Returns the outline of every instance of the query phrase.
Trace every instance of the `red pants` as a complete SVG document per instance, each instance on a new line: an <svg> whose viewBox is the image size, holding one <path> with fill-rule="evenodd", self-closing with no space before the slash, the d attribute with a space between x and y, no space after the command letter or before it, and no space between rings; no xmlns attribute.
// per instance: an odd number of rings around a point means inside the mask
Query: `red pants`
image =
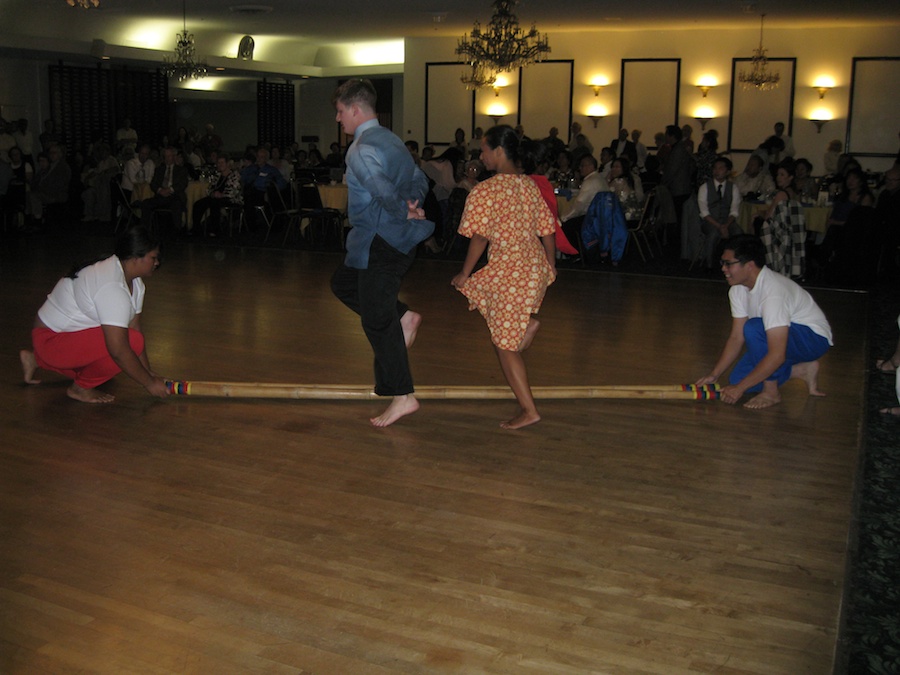
<svg viewBox="0 0 900 675"><path fill-rule="evenodd" d="M61 374L74 380L75 384L84 389L91 389L111 379L122 371L108 353L102 327L98 327L74 332L58 333L48 328L40 327L32 330L33 347L37 363L41 368ZM128 328L130 346L136 354L141 355L144 350L144 339L141 332Z"/></svg>

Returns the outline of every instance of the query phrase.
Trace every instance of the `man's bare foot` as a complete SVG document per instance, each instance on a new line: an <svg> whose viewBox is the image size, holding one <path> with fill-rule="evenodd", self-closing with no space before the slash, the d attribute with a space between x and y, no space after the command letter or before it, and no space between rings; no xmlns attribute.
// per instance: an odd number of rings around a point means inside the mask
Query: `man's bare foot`
<svg viewBox="0 0 900 675"><path fill-rule="evenodd" d="M777 393L774 397L764 392L754 397L745 403L744 406L749 409L762 409L774 406L781 402L781 397Z"/></svg>
<svg viewBox="0 0 900 675"><path fill-rule="evenodd" d="M795 364L792 368L790 378L793 379L801 379L807 384L809 395L820 397L827 395L825 393L818 390L818 383L819 361L808 362Z"/></svg>
<svg viewBox="0 0 900 675"><path fill-rule="evenodd" d="M875 365L876 370L883 373L890 374L894 374L898 368L898 361L895 356L890 357L892 358L876 360Z"/></svg>
<svg viewBox="0 0 900 675"><path fill-rule="evenodd" d="M526 411L520 408L520 414L512 419L500 423L500 427L506 429L511 430L518 429L535 424L541 420L540 416L536 410L530 411Z"/></svg>
<svg viewBox="0 0 900 675"><path fill-rule="evenodd" d="M394 396L391 403L388 407L380 416L370 419L371 424L376 427L386 427L402 417L416 412L420 406L418 400L411 394L408 395Z"/></svg>
<svg viewBox="0 0 900 675"><path fill-rule="evenodd" d="M540 326L540 322L535 318L531 317L528 322L525 333L517 351L521 353L528 349L532 343L535 336Z"/></svg>
<svg viewBox="0 0 900 675"><path fill-rule="evenodd" d="M880 410L880 413L895 416L900 416L900 407L890 407L888 408L884 408Z"/></svg>
<svg viewBox="0 0 900 675"><path fill-rule="evenodd" d="M422 321L421 315L408 309L401 318L400 321L403 332L405 344L408 350L412 346L415 340L418 329Z"/></svg>
<svg viewBox="0 0 900 675"><path fill-rule="evenodd" d="M33 352L28 350L20 350L20 359L23 371L24 382L28 384L40 384L41 380L33 378L35 373L39 367Z"/></svg>
<svg viewBox="0 0 900 675"><path fill-rule="evenodd" d="M113 401L115 397L113 395L99 391L95 389L85 389L74 383L67 389L67 395L72 399L87 403L109 403Z"/></svg>

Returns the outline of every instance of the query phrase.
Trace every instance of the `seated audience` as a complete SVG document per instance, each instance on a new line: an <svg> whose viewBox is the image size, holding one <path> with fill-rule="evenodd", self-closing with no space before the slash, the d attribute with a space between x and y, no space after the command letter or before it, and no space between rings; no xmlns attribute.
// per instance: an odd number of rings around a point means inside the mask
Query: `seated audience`
<svg viewBox="0 0 900 675"><path fill-rule="evenodd" d="M479 160L469 160L464 166L463 175L457 186L468 192L481 180L481 177L485 170L484 164Z"/></svg>
<svg viewBox="0 0 900 675"><path fill-rule="evenodd" d="M12 134L18 148L20 149L22 158L30 165L33 166L34 158L34 141L32 133L28 129L28 120L23 118L12 124L13 130Z"/></svg>
<svg viewBox="0 0 900 675"><path fill-rule="evenodd" d="M53 144L47 154L40 153L38 157L38 164L32 184L31 190L28 194L28 207L29 213L34 221L42 221L45 207L52 204L63 204L68 201L71 176L71 170L63 155L61 147Z"/></svg>
<svg viewBox="0 0 900 675"><path fill-rule="evenodd" d="M869 189L864 172L860 168L851 167L846 173L834 202L825 237L819 248L818 262L824 266L831 266L833 275L842 276L847 272L847 268L855 257L861 238L867 234L860 229L866 227L869 214L875 203L874 197Z"/></svg>
<svg viewBox="0 0 900 675"><path fill-rule="evenodd" d="M824 162L825 174L829 175L838 173L838 162L841 156L843 149L843 143L839 140L835 139L830 142L827 147L824 156Z"/></svg>
<svg viewBox="0 0 900 675"><path fill-rule="evenodd" d="M628 130L622 127L617 138L612 140L609 146L613 152L614 158L623 156L627 158L631 166L635 165L637 161L637 154L634 142L628 139Z"/></svg>
<svg viewBox="0 0 900 675"><path fill-rule="evenodd" d="M643 188L647 192L655 188L660 184L661 178L660 163L658 157L654 155L648 155L646 159L644 168L639 175Z"/></svg>
<svg viewBox="0 0 900 675"><path fill-rule="evenodd" d="M609 181L609 172L613 161L616 157L614 150L609 147L602 148L600 153L598 171Z"/></svg>
<svg viewBox="0 0 900 675"><path fill-rule="evenodd" d="M285 159L282 156L280 147L273 145L270 151L270 156L269 163L279 171L286 182L290 182L294 169L293 165ZM337 143L332 143L332 150L336 145L339 149Z"/></svg>
<svg viewBox="0 0 900 675"><path fill-rule="evenodd" d="M138 150L138 154L125 162L121 182L121 186L128 202L132 201L132 193L136 184L142 184L147 183L152 179L155 169L155 165L153 161L150 157L150 146L146 144L142 144Z"/></svg>
<svg viewBox="0 0 900 675"><path fill-rule="evenodd" d="M703 260L707 269L714 269L718 245L721 241L743 233L738 221L741 199L741 195L737 185L729 178L733 167L731 160L726 157L717 157L713 163L711 176L699 187L697 197L701 231L704 235Z"/></svg>
<svg viewBox="0 0 900 675"><path fill-rule="evenodd" d="M572 154L567 150L562 150L556 157L556 161L548 173L548 179L552 182L556 183L558 187L572 189L576 187L578 182L572 161Z"/></svg>
<svg viewBox="0 0 900 675"><path fill-rule="evenodd" d="M608 192L610 188L606 180L598 170L597 160L590 154L582 158L578 166L582 181L578 194L573 198L570 210L561 217L563 224L563 230L573 247L578 248L582 222L593 199L600 192Z"/></svg>
<svg viewBox="0 0 900 675"><path fill-rule="evenodd" d="M748 160L744 170L735 180L743 199L753 201L762 199L774 191L775 187L774 182L770 174L764 170L764 161L759 155L753 154Z"/></svg>
<svg viewBox="0 0 900 675"><path fill-rule="evenodd" d="M14 147L9 150L9 164L1 163L10 170L6 175L7 182L3 185L6 187L5 210L9 212L19 211L24 212L26 208L26 202L27 186L32 183L34 175L34 167L29 161L25 159L19 147Z"/></svg>
<svg viewBox="0 0 900 675"><path fill-rule="evenodd" d="M813 165L805 158L796 159L795 166L794 189L801 202L808 204L815 203L818 195L818 182L811 176Z"/></svg>
<svg viewBox="0 0 900 675"><path fill-rule="evenodd" d="M250 207L264 206L269 186L274 184L279 190L285 189L288 185L281 172L269 163L270 156L269 151L261 147L255 153L255 162L244 167L239 174L243 185L244 203Z"/></svg>
<svg viewBox="0 0 900 675"><path fill-rule="evenodd" d="M805 245L806 239L805 218L802 206L793 185L795 174L795 162L789 158L782 161L776 171L775 179L777 190L766 214L766 218L761 227L761 239L766 248L766 262L769 268L778 273L796 279L802 279L805 273L806 257Z"/></svg>
<svg viewBox="0 0 900 675"><path fill-rule="evenodd" d="M105 143L99 143L96 147L94 160L89 168L82 173L82 181L84 189L81 195L83 206L83 222L98 221L110 221L112 214L112 203L110 197L110 181L119 173L120 167L109 146Z"/></svg>
<svg viewBox="0 0 900 675"><path fill-rule="evenodd" d="M629 212L638 209L644 200L644 191L640 178L632 172L630 163L626 157L617 157L612 163L607 177L610 191L616 194L623 208L626 212L626 218L632 219Z"/></svg>
<svg viewBox="0 0 900 675"><path fill-rule="evenodd" d="M330 151L328 155L325 159L325 165L331 168L343 168L344 164L344 157L341 151L340 143L335 142L330 143Z"/></svg>
<svg viewBox="0 0 900 675"><path fill-rule="evenodd" d="M547 148L547 157L554 158L558 156L560 152L566 151L566 144L559 137L559 129L556 127L551 127L547 137L540 142Z"/></svg>
<svg viewBox="0 0 900 675"><path fill-rule="evenodd" d="M141 223L148 231L152 228L154 213L158 210L171 210L175 228L180 229L186 204L186 190L189 179L187 169L182 165L176 164L177 152L174 147L166 147L163 152L163 162L156 167L150 185L153 196L141 202Z"/></svg>
<svg viewBox="0 0 900 675"><path fill-rule="evenodd" d="M193 207L192 220L195 225L201 224L204 213L209 212L206 228L206 232L213 236L220 233L221 210L227 206L241 206L243 202L243 188L240 176L237 172L232 170L230 161L225 157L218 157L217 164L217 174L210 183L207 197L198 200Z"/></svg>

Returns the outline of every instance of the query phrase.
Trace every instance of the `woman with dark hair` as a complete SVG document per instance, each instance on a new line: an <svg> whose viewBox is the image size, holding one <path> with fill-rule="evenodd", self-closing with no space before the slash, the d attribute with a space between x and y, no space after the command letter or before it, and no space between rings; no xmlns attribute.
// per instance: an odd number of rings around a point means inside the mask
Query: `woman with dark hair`
<svg viewBox="0 0 900 675"><path fill-rule="evenodd" d="M795 163L790 157L778 164L775 179L777 191L766 213L766 218L761 227L761 238L766 248L766 263L775 272L798 279L805 275L805 243L806 239L805 218L802 205L793 186L795 175Z"/></svg>
<svg viewBox="0 0 900 675"><path fill-rule="evenodd" d="M712 168L714 163L718 157L718 131L711 129L703 134L696 156L696 184L698 187L708 181L712 176Z"/></svg>
<svg viewBox="0 0 900 675"><path fill-rule="evenodd" d="M813 168L811 162L804 158L796 159L795 166L795 174L793 186L801 202L810 204L815 202L818 195L818 184L815 178L811 176Z"/></svg>
<svg viewBox="0 0 900 675"><path fill-rule="evenodd" d="M488 170L496 171L496 175L474 187L467 201L458 233L470 238L469 248L461 271L450 283L468 298L471 309L478 308L486 320L503 373L519 404L518 415L500 424L504 429L518 429L538 422L540 418L530 388L522 352L529 347L539 327L536 317L548 285L556 279L554 239L556 222L534 181L522 173L524 155L519 138L510 126L494 126L484 134L481 159ZM473 275L473 270L487 248L488 264Z"/></svg>
<svg viewBox="0 0 900 675"><path fill-rule="evenodd" d="M140 321L145 291L143 279L151 276L159 265L159 244L142 226L134 226L117 241L114 255L74 269L58 282L38 312L32 332L33 351L21 350L20 355L25 383L40 384L34 373L40 368L59 373L74 380L66 392L69 397L86 403L109 403L115 399L112 395L95 390L97 386L106 382L122 371L143 386L152 396L165 397L168 393L164 380L152 371L147 356Z"/></svg>

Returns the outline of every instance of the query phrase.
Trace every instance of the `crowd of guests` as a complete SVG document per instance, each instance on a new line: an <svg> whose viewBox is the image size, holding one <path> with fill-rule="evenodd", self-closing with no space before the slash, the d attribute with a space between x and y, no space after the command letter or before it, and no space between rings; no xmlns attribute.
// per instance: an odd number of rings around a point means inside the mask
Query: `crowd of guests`
<svg viewBox="0 0 900 675"><path fill-rule="evenodd" d="M270 183L282 191L297 176L308 176L310 180L334 178L336 172L343 173L344 156L339 143L332 143L327 157L312 143L303 148L297 142L283 148L269 143L246 147L243 152L228 152L212 124L207 124L202 132L192 132L183 127L155 142L150 142L125 118L112 141L98 138L86 148L66 148L51 119L44 122L44 131L35 140L25 119L9 122L0 119L0 202L4 225L28 231L39 230L52 221L114 222L127 204L136 211L144 225L152 228L156 212L166 211L175 229L184 229L187 222L204 223L206 232L218 233L222 208L230 206L253 208L263 203ZM187 184L198 179L209 184L209 193L194 203L191 219L185 218ZM59 217L51 211L59 208Z"/></svg>

